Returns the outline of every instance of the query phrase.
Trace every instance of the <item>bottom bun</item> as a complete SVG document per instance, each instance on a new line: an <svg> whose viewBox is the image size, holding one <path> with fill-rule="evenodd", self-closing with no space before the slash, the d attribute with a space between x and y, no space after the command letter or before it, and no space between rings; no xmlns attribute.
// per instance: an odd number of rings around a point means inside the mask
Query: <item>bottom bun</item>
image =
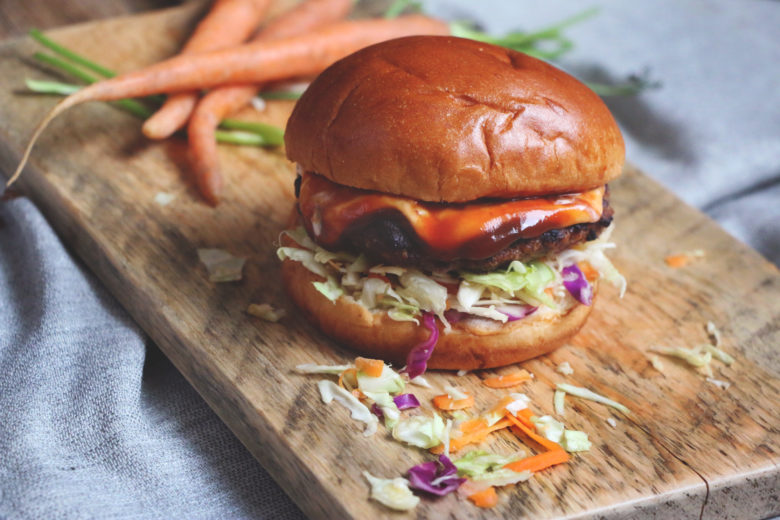
<svg viewBox="0 0 780 520"><path fill-rule="evenodd" d="M428 364L428 368L460 370L470 370L496 367L520 362L552 351L579 331L586 321L592 307L576 304L562 313L536 313L517 321L500 324L492 320L476 318L453 323L451 330L445 332L437 319L440 334L439 339ZM332 302L315 289L311 282L322 281L321 277L311 272L298 262L287 259L282 263L282 274L288 293L307 318L328 336L364 355L383 359L401 366L405 364L407 355L414 346L428 338L430 332L424 327L411 322L393 320L384 312L372 312L345 296Z"/></svg>

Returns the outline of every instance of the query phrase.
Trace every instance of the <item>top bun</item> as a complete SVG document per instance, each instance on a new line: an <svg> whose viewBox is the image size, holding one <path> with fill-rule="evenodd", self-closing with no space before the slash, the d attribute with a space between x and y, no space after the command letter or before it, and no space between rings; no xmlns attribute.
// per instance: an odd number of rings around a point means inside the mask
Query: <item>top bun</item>
<svg viewBox="0 0 780 520"><path fill-rule="evenodd" d="M620 174L625 156L623 138L610 112L598 96L578 80L544 62L512 50L480 42L454 37L417 36L393 40L367 47L333 64L312 83L298 102L288 122L285 139L288 157L306 171L316 172L340 184L435 202L464 202L486 197L507 198L582 191L603 185Z"/></svg>

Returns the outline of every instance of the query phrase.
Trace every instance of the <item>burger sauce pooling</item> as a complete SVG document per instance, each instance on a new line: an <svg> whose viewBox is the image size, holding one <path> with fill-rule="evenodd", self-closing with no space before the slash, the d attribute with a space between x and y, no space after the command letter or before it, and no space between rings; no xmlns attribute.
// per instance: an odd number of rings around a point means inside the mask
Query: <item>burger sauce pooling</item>
<svg viewBox="0 0 780 520"><path fill-rule="evenodd" d="M603 208L604 186L585 192L547 197L454 204L441 204L418 201L410 198L357 189L336 184L321 176L307 172L302 174L298 203L307 231L318 244L327 249L338 250L343 238L351 227L381 212L394 211L400 213L408 222L422 243L427 246L428 254L437 259L450 261L457 258L480 259L492 257L519 239L534 238L550 230L599 221Z"/></svg>

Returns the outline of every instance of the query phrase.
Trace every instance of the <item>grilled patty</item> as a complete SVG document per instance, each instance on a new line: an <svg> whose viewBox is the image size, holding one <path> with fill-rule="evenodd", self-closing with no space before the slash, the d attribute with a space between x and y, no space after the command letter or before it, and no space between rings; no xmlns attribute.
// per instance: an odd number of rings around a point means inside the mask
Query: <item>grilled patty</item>
<svg viewBox="0 0 780 520"><path fill-rule="evenodd" d="M494 256L477 259L469 258L437 259L432 251L416 234L406 219L399 213L393 210L378 212L361 221L356 222L343 234L340 248L356 254L364 253L369 260L375 263L413 267L429 271L451 271L464 270L478 272L491 271L503 266L514 260L527 261L562 251L576 244L596 239L600 234L612 222L613 211L608 202L608 192L603 200L603 210L601 219L594 223L578 224L564 228L550 230L537 237L517 240Z"/></svg>

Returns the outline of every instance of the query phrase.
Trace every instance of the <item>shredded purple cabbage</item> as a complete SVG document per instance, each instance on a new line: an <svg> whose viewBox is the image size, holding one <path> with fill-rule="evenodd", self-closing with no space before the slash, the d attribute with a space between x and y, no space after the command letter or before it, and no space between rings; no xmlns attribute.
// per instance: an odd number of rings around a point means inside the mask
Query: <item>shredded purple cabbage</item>
<svg viewBox="0 0 780 520"><path fill-rule="evenodd" d="M427 362L431 356L438 340L439 334L438 328L435 321L435 314L427 312L423 314L422 323L430 332L428 339L413 347L408 354L406 367L403 371L412 379L424 373L427 367Z"/></svg>
<svg viewBox="0 0 780 520"><path fill-rule="evenodd" d="M401 394L392 398L399 410L402 410L419 407L420 404L417 398L412 394Z"/></svg>
<svg viewBox="0 0 780 520"><path fill-rule="evenodd" d="M526 305L504 305L496 308L497 311L507 316L509 322L515 321L524 318L533 313L537 310L537 307Z"/></svg>
<svg viewBox="0 0 780 520"><path fill-rule="evenodd" d="M440 455L437 461L429 461L415 466L409 469L407 473L408 479L411 487L417 489L439 496L443 496L457 489L466 479L457 477L457 469L448 457L444 455Z"/></svg>
<svg viewBox="0 0 780 520"><path fill-rule="evenodd" d="M384 414L379 406L375 403L373 403L370 408L370 411L376 415L380 420L384 417Z"/></svg>
<svg viewBox="0 0 780 520"><path fill-rule="evenodd" d="M573 264L566 267L562 270L563 284L570 294L578 301L584 305L590 306L593 298L593 292L592 287L576 264Z"/></svg>

